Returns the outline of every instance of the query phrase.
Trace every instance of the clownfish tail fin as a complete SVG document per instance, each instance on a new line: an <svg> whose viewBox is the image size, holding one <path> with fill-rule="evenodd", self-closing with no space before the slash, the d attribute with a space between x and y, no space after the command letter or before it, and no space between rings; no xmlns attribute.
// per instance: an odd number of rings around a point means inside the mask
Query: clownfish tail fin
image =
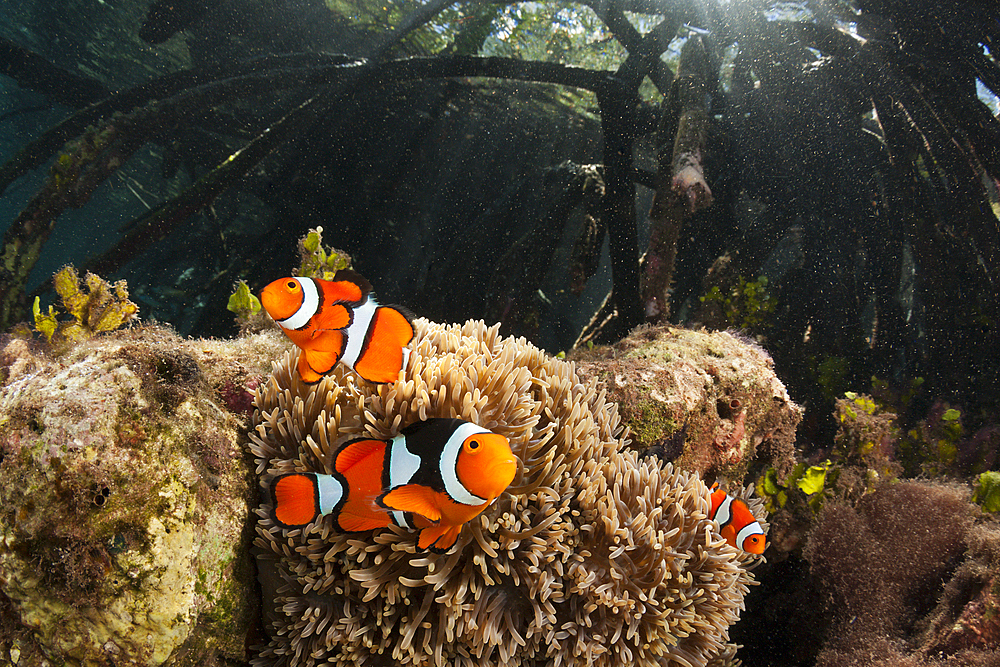
<svg viewBox="0 0 1000 667"><path fill-rule="evenodd" d="M313 521L320 514L320 498L317 477L315 473L290 473L277 476L272 481L270 487L273 504L272 517L276 523L284 527L296 527L305 525Z"/></svg>

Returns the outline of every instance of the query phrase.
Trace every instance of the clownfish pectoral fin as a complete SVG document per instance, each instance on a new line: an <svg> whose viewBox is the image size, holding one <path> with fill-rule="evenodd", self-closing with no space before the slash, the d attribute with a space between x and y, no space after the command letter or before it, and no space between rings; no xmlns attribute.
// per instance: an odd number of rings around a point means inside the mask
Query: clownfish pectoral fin
<svg viewBox="0 0 1000 667"><path fill-rule="evenodd" d="M734 547L740 548L736 540L737 532L734 526L729 524L721 528L720 536L725 539L727 543Z"/></svg>
<svg viewBox="0 0 1000 667"><path fill-rule="evenodd" d="M297 364L297 368L301 379L308 384L314 384L318 382L322 379L323 375L318 373L311 368L308 362L306 353L303 349L299 356Z"/></svg>
<svg viewBox="0 0 1000 667"><path fill-rule="evenodd" d="M273 503L272 516L276 523L285 527L293 527L305 525L313 521L320 512L320 498L316 475L309 473L293 473L277 476L270 485Z"/></svg>
<svg viewBox="0 0 1000 667"><path fill-rule="evenodd" d="M347 328L351 324L352 318L351 312L343 305L338 303L323 307L313 318L312 323L316 328L314 333L314 337L324 332L331 331L342 330Z"/></svg>
<svg viewBox="0 0 1000 667"><path fill-rule="evenodd" d="M429 487L417 484L409 484L391 490L377 498L378 505L388 509L412 513L424 517L433 523L441 520L441 513L437 503L436 493Z"/></svg>
<svg viewBox="0 0 1000 667"><path fill-rule="evenodd" d="M451 548L455 543L462 528L462 524L457 526L443 525L432 526L421 530L418 540L417 548L424 549L430 549L434 551L443 552Z"/></svg>
<svg viewBox="0 0 1000 667"><path fill-rule="evenodd" d="M317 382L334 368L343 351L346 339L341 331L326 331L313 338L308 347L303 349L298 361L298 368L301 378L307 383L313 383Z"/></svg>
<svg viewBox="0 0 1000 667"><path fill-rule="evenodd" d="M414 337L414 331L410 316L399 308L391 306L379 306L373 315L362 350L354 366L354 371L365 380L375 383L394 382L406 359L404 349Z"/></svg>

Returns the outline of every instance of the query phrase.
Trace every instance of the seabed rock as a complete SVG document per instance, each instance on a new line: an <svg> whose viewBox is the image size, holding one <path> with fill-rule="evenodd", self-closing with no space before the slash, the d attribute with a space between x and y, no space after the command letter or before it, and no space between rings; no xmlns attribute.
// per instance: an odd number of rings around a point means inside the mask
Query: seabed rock
<svg viewBox="0 0 1000 667"><path fill-rule="evenodd" d="M252 393L283 345L274 331L232 341L184 340L159 326L144 327L92 337L53 356L28 340L6 337L0 345L0 495L0 665L201 665L245 660L246 636L258 614L252 567L247 555L249 507L257 493L245 452L246 425Z"/></svg>
<svg viewBox="0 0 1000 667"><path fill-rule="evenodd" d="M256 518L258 484L246 444L254 394L290 346L275 329L229 341L185 340L156 325L98 335L55 351L36 342L7 336L0 338L0 667L246 665L247 647L267 639L253 634L260 629L260 589L255 582L249 549ZM590 359L578 362L579 373L605 381L609 400L617 400L637 442L632 445L645 453L659 445L663 457L700 472L741 472L761 447L777 465L789 452L799 411L759 349L728 334L642 328L616 347L591 350ZM664 456L668 446L678 447L681 456Z"/></svg>
<svg viewBox="0 0 1000 667"><path fill-rule="evenodd" d="M632 447L644 452L654 453L683 469L696 471L704 477L722 476L735 482L743 479L749 463L762 453L783 479L795 464L794 451L795 430L802 417L802 408L795 404L773 370L773 362L767 353L753 342L729 332L684 329L668 326L639 327L615 346L600 346L574 354L581 377L596 377L607 385L608 399L617 403L623 422L631 428Z"/></svg>

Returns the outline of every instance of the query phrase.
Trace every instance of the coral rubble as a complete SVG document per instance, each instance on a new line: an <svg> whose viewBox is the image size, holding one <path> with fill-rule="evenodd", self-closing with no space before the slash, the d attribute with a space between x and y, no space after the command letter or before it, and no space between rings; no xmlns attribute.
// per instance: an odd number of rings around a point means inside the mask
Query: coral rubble
<svg viewBox="0 0 1000 667"><path fill-rule="evenodd" d="M273 593L275 603L266 608L271 639L255 665L327 665L604 666L703 665L732 659L727 629L738 618L751 577L746 567L753 558L726 544L709 518L709 492L699 477L627 447L617 410L597 381L582 379L574 364L552 358L523 339L503 338L480 322L447 326L416 320L417 334L403 380L379 386L360 381L341 366L317 385L304 385L295 372L295 354L289 353L275 365L271 380L258 391L251 445L263 486L272 475L295 470L327 471L339 439L366 436L387 439L416 419L459 416L507 436L522 466L508 493L464 529L455 548L443 555L416 550L416 534L396 526L366 533L336 533L329 518L321 518L302 529L285 530L271 523L267 499L258 510L257 539L265 600Z"/></svg>
<svg viewBox="0 0 1000 667"><path fill-rule="evenodd" d="M247 550L246 516L255 494L242 445L247 419L227 409L227 401L246 404L264 369L256 367L274 355L280 340L272 332L236 341L183 340L165 329L149 326L86 338L54 355L30 340L6 337L0 355L0 653L20 666L50 664L107 665L196 665L218 659L243 660L246 636L254 615L253 576Z"/></svg>
<svg viewBox="0 0 1000 667"><path fill-rule="evenodd" d="M774 375L772 359L760 348L727 332L706 332L663 326L640 328L618 344L579 352L579 368L582 378L595 377L608 385L608 400L617 402L624 423L632 429L633 446L641 451L651 450L682 468L699 472L702 476L721 475L733 480L742 480L749 462L762 452L783 478L794 467L794 433L803 412L790 398L782 382Z"/></svg>

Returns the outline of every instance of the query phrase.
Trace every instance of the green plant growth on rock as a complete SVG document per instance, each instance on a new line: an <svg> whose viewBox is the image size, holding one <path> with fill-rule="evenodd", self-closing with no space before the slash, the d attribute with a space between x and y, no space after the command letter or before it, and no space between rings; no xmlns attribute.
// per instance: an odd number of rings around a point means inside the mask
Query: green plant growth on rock
<svg viewBox="0 0 1000 667"><path fill-rule="evenodd" d="M319 227L310 230L308 234L301 239L298 244L301 261L297 274L299 276L331 280L338 270L351 267L351 257L346 253L328 246L324 246L322 242L323 227Z"/></svg>
<svg viewBox="0 0 1000 667"><path fill-rule="evenodd" d="M985 511L992 512L1000 512L1000 472L994 471L988 471L981 474L975 488L973 497L973 501L980 505Z"/></svg>
<svg viewBox="0 0 1000 667"><path fill-rule="evenodd" d="M927 417L908 430L900 440L898 446L899 457L907 474L911 476L922 474L930 476L938 476L954 470L958 455L958 446L964 435L961 411L942 403L932 407Z"/></svg>
<svg viewBox="0 0 1000 667"><path fill-rule="evenodd" d="M886 411L869 395L847 392L836 403L834 418L838 425L832 457L817 465L798 464L784 482L779 482L775 469L768 469L758 480L756 486L758 494L764 498L768 510L772 512L787 508L794 513L805 514L805 508L814 516L828 498L835 497L856 501L873 490L878 481L895 478L899 468L890 461L891 447L897 435L896 415Z"/></svg>
<svg viewBox="0 0 1000 667"><path fill-rule="evenodd" d="M881 473L885 469L891 454L893 445L898 435L898 430L895 425L897 415L886 411L870 396L853 392L845 392L844 398L836 400L834 418L838 425L838 431L835 437L836 453L840 459L849 464L864 465Z"/></svg>
<svg viewBox="0 0 1000 667"><path fill-rule="evenodd" d="M831 495L830 488L839 472L829 459L819 464L810 466L805 463L798 463L784 482L779 482L776 468L769 468L755 483L757 494L764 499L767 510L772 513L785 508L790 502L794 505L805 506L814 514L818 512L826 498Z"/></svg>
<svg viewBox="0 0 1000 667"><path fill-rule="evenodd" d="M726 321L732 326L742 329L759 329L767 322L777 307L777 301L768 291L768 280L765 275L753 280L747 280L744 276L740 275L730 289L724 292L718 285L713 286L707 293L699 298L702 303L717 303L721 308Z"/></svg>
<svg viewBox="0 0 1000 667"><path fill-rule="evenodd" d="M47 312L43 312L37 296L33 306L35 329L51 343L55 341L76 341L99 332L113 331L133 319L138 311L138 306L130 301L126 283L123 279L112 285L95 274L88 273L82 285L75 267L67 265L53 275L53 285L62 302L62 310L71 317L67 319L51 304Z"/></svg>

